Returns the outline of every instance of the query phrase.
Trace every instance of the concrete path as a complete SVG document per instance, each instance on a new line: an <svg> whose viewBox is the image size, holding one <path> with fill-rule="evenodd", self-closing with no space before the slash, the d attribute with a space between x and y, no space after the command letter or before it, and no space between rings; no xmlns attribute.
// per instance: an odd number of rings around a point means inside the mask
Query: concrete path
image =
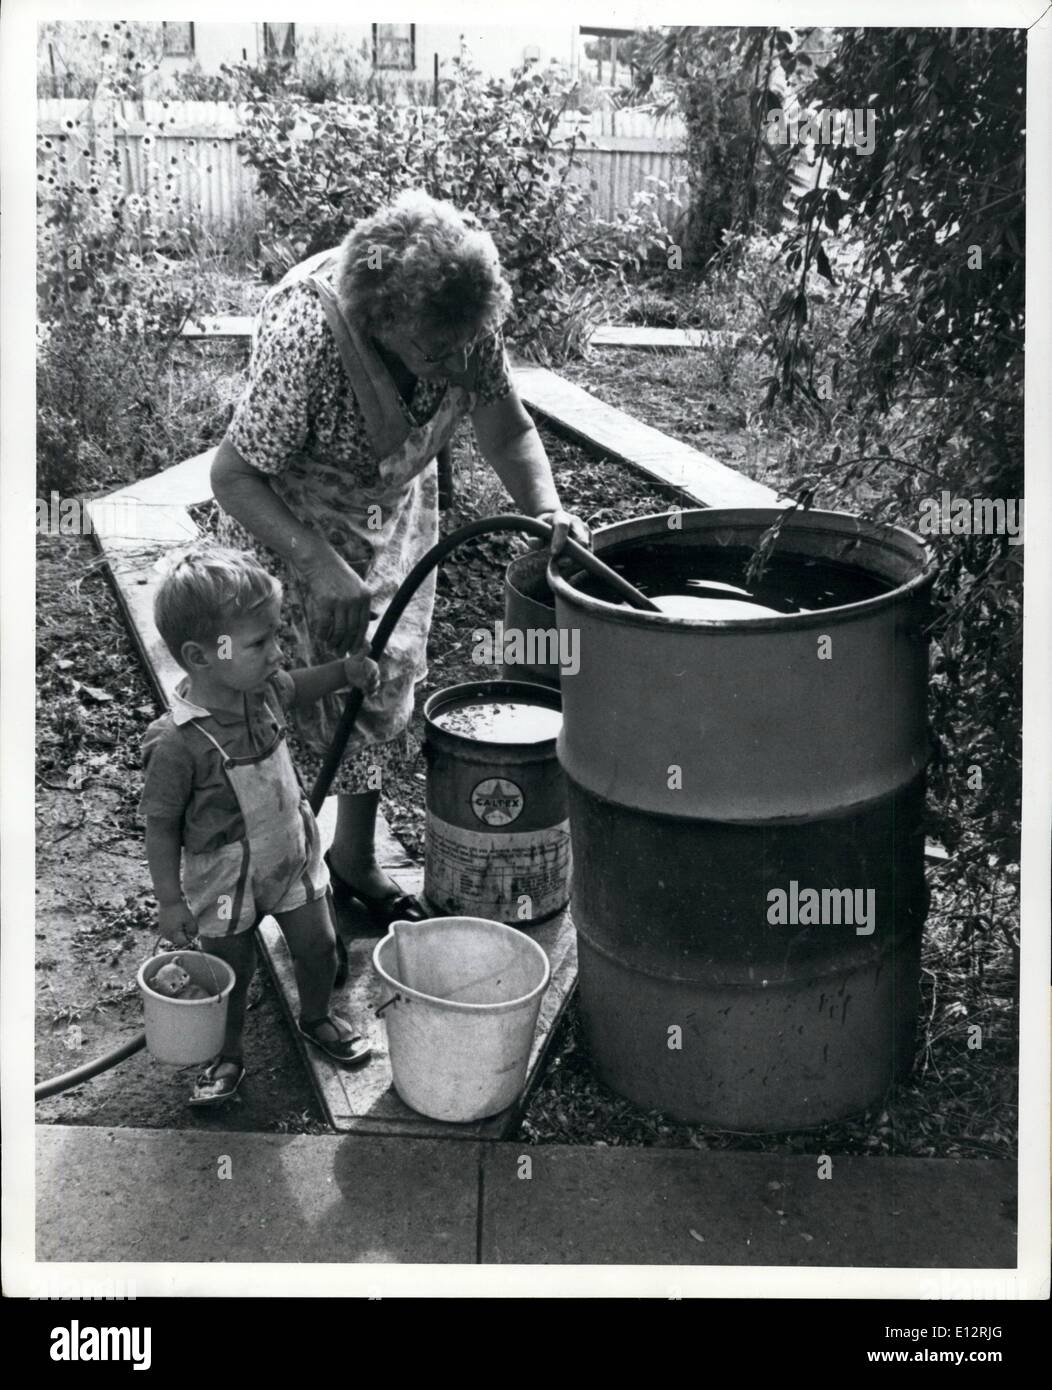
<svg viewBox="0 0 1052 1390"><path fill-rule="evenodd" d="M351 1136L307 1136L41 1126L36 1129L37 1260L46 1261L565 1264L1010 1269L1016 1265L1015 1170L1009 1163L881 1158L835 1158L830 1179L820 1179L815 1157L643 1149L580 1148Z"/></svg>

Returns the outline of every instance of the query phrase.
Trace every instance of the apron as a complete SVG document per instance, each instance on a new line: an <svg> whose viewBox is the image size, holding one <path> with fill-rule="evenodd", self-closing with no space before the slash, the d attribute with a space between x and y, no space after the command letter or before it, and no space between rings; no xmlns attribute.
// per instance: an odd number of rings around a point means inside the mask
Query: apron
<svg viewBox="0 0 1052 1390"><path fill-rule="evenodd" d="M347 382L362 415L372 456L349 488L344 470L304 453L294 461L301 485L284 500L303 523L314 526L372 588L372 610L381 616L406 574L438 539L436 454L449 441L460 419L475 406L475 362L470 357L466 374L450 381L429 421L417 426L381 358L340 307L334 285L339 249L319 253L291 269L266 297L258 322L284 289L305 279L317 293L339 352ZM408 726L414 709L414 686L427 673L426 647L433 611L436 577L433 571L422 583L400 619L379 662L382 687L364 702L348 747L348 754L394 739ZM344 654L325 650L314 635L314 610L308 593L293 570L286 570L285 584L296 592L293 653L305 665L321 664ZM342 697L331 696L294 714L297 733L317 754L323 753L332 741L343 702ZM271 483L282 496L284 478L274 478ZM368 626L370 641L380 616Z"/></svg>
<svg viewBox="0 0 1052 1390"><path fill-rule="evenodd" d="M198 718L190 721L218 750L246 827L243 839L203 853L183 851L183 891L202 936L222 937L251 930L263 916L289 911L326 894L330 879L322 857L320 833L297 775L285 740L286 730L282 727L269 747L259 754L231 758Z"/></svg>

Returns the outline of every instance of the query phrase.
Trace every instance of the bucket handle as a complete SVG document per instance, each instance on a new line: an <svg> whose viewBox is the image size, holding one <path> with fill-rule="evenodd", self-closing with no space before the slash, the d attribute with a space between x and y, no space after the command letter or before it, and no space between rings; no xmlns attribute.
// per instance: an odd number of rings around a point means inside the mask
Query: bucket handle
<svg viewBox="0 0 1052 1390"><path fill-rule="evenodd" d="M390 1005L402 999L402 997L399 993L395 993L391 998L374 1010L375 1016L379 1018Z"/></svg>
<svg viewBox="0 0 1052 1390"><path fill-rule="evenodd" d="M205 958L215 994L215 1003L222 1003L222 986L218 980L211 958L206 953L202 952L198 939L194 938L189 946L184 948L177 948L181 951L196 951L201 953ZM161 942L168 939L159 934L154 943L151 958L158 955Z"/></svg>

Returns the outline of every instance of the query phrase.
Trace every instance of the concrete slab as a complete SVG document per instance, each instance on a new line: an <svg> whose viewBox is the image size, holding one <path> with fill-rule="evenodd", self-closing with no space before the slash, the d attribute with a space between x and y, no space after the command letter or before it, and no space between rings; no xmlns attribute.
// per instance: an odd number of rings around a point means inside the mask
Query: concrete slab
<svg viewBox="0 0 1052 1390"><path fill-rule="evenodd" d="M817 1157L640 1149L528 1146L503 1143L484 1150L480 1247L481 1263L747 1265L903 1268L1014 1268L1016 1264L1015 1167L1009 1163L873 1157L833 1158L830 1178L820 1179ZM522 1177L522 1157L530 1159L530 1177Z"/></svg>
<svg viewBox="0 0 1052 1390"><path fill-rule="evenodd" d="M429 1139L362 1135L321 1136L40 1126L36 1130L37 1260L42 1262L459 1263L1006 1269L1016 1266L1015 1168L1000 1162L834 1157L830 1179L819 1179L816 1157L488 1144L451 1144Z"/></svg>
<svg viewBox="0 0 1052 1390"><path fill-rule="evenodd" d="M47 1262L154 1262L475 1263L479 1156L475 1147L430 1141L359 1138L44 1126L36 1128L37 1261Z"/></svg>

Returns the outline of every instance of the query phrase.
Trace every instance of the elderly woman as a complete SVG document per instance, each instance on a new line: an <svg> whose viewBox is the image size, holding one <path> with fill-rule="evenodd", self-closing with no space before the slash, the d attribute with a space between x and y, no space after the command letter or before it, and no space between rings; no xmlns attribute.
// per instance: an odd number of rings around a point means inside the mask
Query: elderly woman
<svg viewBox="0 0 1052 1390"><path fill-rule="evenodd" d="M409 192L353 229L339 248L302 262L269 293L260 312L247 386L211 469L214 492L224 511L219 537L227 544L257 551L259 560L284 582L286 596L282 636L286 656L297 665L317 665L357 648L366 638L407 571L438 540L436 456L463 417L470 414L479 446L522 512L555 524L554 550L561 549L567 535L589 544L586 527L561 509L544 447L514 388L500 331L511 298L492 239L448 204ZM380 660L382 687L365 702L334 784L340 810L328 864L337 896L353 894L380 924L426 915L418 899L406 896L375 862L375 818L384 774L403 756L416 683L426 674L426 644L434 602L434 573L409 604ZM332 697L296 716L292 752L304 777L314 777L335 729L342 697Z"/></svg>

